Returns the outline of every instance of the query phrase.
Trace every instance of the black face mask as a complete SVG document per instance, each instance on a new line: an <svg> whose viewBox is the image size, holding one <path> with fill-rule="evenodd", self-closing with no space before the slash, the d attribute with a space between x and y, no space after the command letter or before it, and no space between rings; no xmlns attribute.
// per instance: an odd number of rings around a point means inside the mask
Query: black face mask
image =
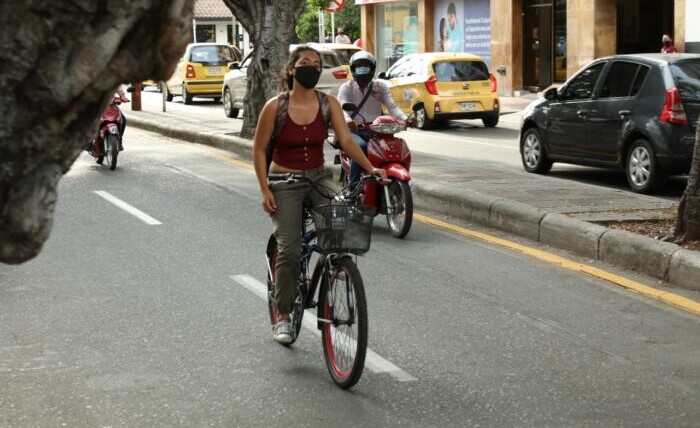
<svg viewBox="0 0 700 428"><path fill-rule="evenodd" d="M293 84L293 79L295 78L299 84L308 89L314 88L318 82L320 78L321 72L316 67L312 66L300 66L295 68L295 72L294 75L288 75L288 87L291 91Z"/></svg>

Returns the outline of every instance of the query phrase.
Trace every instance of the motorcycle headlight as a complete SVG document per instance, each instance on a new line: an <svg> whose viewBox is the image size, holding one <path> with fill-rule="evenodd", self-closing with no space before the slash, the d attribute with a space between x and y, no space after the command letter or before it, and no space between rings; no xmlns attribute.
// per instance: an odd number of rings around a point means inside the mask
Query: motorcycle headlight
<svg viewBox="0 0 700 428"><path fill-rule="evenodd" d="M406 129L406 125L399 123L383 123L381 124L374 124L370 125L370 129L376 133L392 135Z"/></svg>

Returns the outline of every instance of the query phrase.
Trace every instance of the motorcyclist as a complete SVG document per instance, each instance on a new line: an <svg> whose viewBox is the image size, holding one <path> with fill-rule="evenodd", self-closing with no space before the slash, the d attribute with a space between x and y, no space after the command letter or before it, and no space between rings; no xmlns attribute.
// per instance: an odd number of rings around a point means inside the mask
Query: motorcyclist
<svg viewBox="0 0 700 428"><path fill-rule="evenodd" d="M367 142L373 137L374 133L370 131L358 130L357 125L365 121L370 122L382 114L382 103L391 115L402 121L406 121L408 118L395 103L392 97L387 84L380 80L372 81L376 70L376 61L373 55L365 51L357 51L350 59L350 68L353 79L343 84L339 90L338 99L341 104L350 103L360 106L368 90L372 91L355 116L350 112L344 111L344 115L353 137L366 155L367 149ZM359 182L362 167L353 160L351 165L350 184Z"/></svg>
<svg viewBox="0 0 700 428"><path fill-rule="evenodd" d="M118 124L117 124L119 132L119 141L118 150L121 151L123 150L122 142L127 120L121 109L116 105L113 106L119 111L120 116L120 120ZM128 103L129 100L126 94L125 85L120 84L117 88L113 98L119 98L122 103ZM95 140L86 143L85 150L89 151L93 149L93 144Z"/></svg>
<svg viewBox="0 0 700 428"><path fill-rule="evenodd" d="M114 106L119 110L121 120L119 124L118 124L120 136L119 141L119 151L123 151L123 144L122 146L123 136L126 125L126 117L118 106ZM117 94L121 100L122 103L128 103L129 101L124 88L124 85L120 85L117 89Z"/></svg>

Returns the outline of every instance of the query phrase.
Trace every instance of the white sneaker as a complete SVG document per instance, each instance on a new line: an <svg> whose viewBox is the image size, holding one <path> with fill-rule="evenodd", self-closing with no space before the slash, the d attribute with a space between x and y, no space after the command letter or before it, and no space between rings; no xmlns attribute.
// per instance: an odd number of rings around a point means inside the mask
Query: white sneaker
<svg viewBox="0 0 700 428"><path fill-rule="evenodd" d="M284 344L292 344L291 328L291 324L286 320L281 320L276 324L273 339L279 343Z"/></svg>

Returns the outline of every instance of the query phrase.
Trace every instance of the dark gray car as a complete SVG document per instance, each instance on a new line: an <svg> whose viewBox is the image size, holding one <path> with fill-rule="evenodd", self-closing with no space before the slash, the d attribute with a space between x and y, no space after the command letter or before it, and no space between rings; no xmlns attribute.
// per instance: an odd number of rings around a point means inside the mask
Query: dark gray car
<svg viewBox="0 0 700 428"><path fill-rule="evenodd" d="M700 54L637 54L612 56L593 61L574 75L560 89L552 88L543 93L545 98L535 101L525 109L521 129L520 150L523 166L529 172L545 174L549 172L554 161L601 167L625 169L629 185L635 192L646 193L658 187L667 175L688 174L694 146L694 134L700 111Z"/></svg>

